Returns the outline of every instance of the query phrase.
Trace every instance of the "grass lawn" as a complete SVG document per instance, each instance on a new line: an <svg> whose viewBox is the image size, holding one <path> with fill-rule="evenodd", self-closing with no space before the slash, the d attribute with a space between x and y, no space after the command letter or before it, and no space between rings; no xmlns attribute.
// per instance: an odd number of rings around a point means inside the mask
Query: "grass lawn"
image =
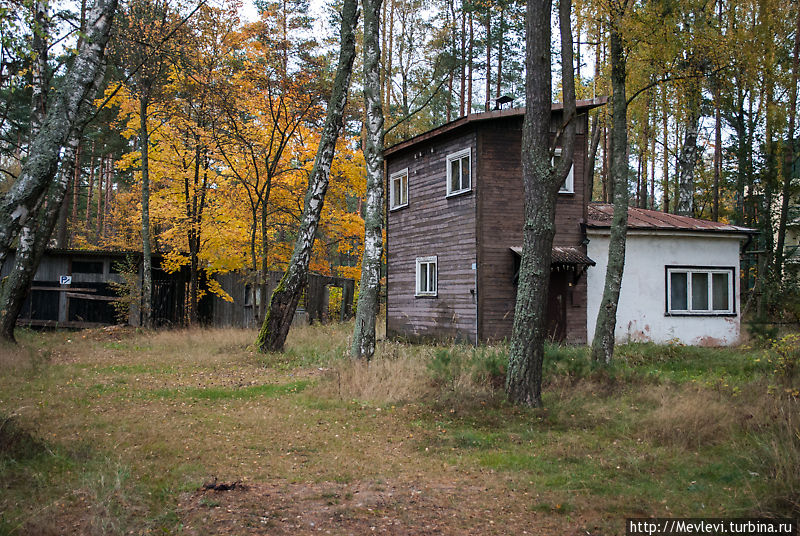
<svg viewBox="0 0 800 536"><path fill-rule="evenodd" d="M624 535L624 517L731 517L800 514L800 422L796 370L775 375L775 354L755 349L715 349L646 345L621 346L613 368L592 368L585 348L548 348L544 409L509 407L501 393L506 348L407 345L389 341L380 343L376 359L368 365L344 358L353 324L294 328L284 354L261 355L253 350L255 331L211 329L151 333L115 328L78 332L19 332L19 347L0 346L0 534L559 534ZM234 488L226 491L204 489L216 484Z"/></svg>

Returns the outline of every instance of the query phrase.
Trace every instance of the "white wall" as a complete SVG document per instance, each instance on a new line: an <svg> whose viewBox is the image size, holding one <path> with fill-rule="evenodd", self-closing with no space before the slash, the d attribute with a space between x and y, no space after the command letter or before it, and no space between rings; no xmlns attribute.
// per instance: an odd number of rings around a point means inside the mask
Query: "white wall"
<svg viewBox="0 0 800 536"><path fill-rule="evenodd" d="M739 245L744 235L714 235L695 233L669 234L635 231L628 232L625 266L617 315L616 338L618 342L650 341L660 343L675 341L691 345L719 346L737 344L740 334L740 310ZM665 269L666 265L682 265L720 267L734 267L734 296L736 316L666 316ZM589 342L594 336L596 319L604 288L608 251L608 232L588 229L588 255L597 265L589 268L587 274L587 332Z"/></svg>

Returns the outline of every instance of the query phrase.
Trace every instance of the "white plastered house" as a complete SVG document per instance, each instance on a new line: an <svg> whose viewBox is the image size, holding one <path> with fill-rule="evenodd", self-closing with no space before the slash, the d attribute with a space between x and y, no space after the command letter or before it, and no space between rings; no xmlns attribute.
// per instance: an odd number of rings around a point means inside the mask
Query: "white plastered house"
<svg viewBox="0 0 800 536"><path fill-rule="evenodd" d="M625 265L617 314L616 338L618 342L677 342L690 345L723 346L736 344L740 337L740 246L754 230L733 225L629 207ZM613 206L606 204L589 204L586 228L588 242L587 255L597 263L587 271L587 333L589 342L593 339L596 319L603 293L608 257L608 247Z"/></svg>

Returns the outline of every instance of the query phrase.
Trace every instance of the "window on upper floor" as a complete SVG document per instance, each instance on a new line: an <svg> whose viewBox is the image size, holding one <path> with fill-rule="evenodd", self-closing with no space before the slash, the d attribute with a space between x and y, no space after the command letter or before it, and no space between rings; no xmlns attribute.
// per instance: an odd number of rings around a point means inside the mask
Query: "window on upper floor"
<svg viewBox="0 0 800 536"><path fill-rule="evenodd" d="M471 190L471 149L467 148L447 156L447 195L454 195Z"/></svg>
<svg viewBox="0 0 800 536"><path fill-rule="evenodd" d="M667 314L674 315L706 315L729 314L734 313L734 293L733 268L697 267L668 267L666 269L667 293Z"/></svg>
<svg viewBox="0 0 800 536"><path fill-rule="evenodd" d="M426 257L420 257L416 258L416 296L437 296L438 262L437 256L428 256Z"/></svg>
<svg viewBox="0 0 800 536"><path fill-rule="evenodd" d="M408 205L408 170L407 168L394 173L390 176L389 185L389 206L390 210L403 207Z"/></svg>
<svg viewBox="0 0 800 536"><path fill-rule="evenodd" d="M565 180L559 190L559 193L574 193L574 163L573 163ZM551 163L555 165L560 157L562 152L562 148L555 148L555 157Z"/></svg>

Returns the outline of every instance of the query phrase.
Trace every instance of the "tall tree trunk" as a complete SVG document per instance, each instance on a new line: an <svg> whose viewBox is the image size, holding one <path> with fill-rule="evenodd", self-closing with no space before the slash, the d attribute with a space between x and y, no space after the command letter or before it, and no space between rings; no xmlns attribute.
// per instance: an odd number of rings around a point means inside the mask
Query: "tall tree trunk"
<svg viewBox="0 0 800 536"><path fill-rule="evenodd" d="M612 140L612 159L611 174L615 185L614 192L614 207L609 244L608 258L603 295L598 312L594 337L592 344L592 357L595 362L610 363L613 356L615 340L616 316L624 268L628 214L627 159L627 106L625 89L626 73L626 62L622 39L619 28L624 11L620 10L615 16L610 27L610 51L613 117Z"/></svg>
<svg viewBox="0 0 800 536"><path fill-rule="evenodd" d="M72 196L70 226L73 233L74 233L78 226L78 205L81 177L81 167L82 145L79 144L76 154L75 160L73 180L72 183Z"/></svg>
<svg viewBox="0 0 800 536"><path fill-rule="evenodd" d="M101 233L103 222L103 206L104 188L107 170L107 157L105 154L101 159L100 168L98 178L97 194L96 196L97 200L95 230L95 244L100 246L101 240Z"/></svg>
<svg viewBox="0 0 800 536"><path fill-rule="evenodd" d="M49 30L49 8L47 0L34 0L33 5L33 33L31 46L33 55L31 94L32 92L30 127L30 138L31 142L39 133L46 116L49 84L48 76Z"/></svg>
<svg viewBox="0 0 800 536"><path fill-rule="evenodd" d="M498 44L497 48L498 52L498 58L496 82L496 88L495 97L497 98L501 97L503 60L504 36L505 16L505 12L501 4L500 9L500 14L498 32L499 32L498 39Z"/></svg>
<svg viewBox="0 0 800 536"><path fill-rule="evenodd" d="M357 0L345 0L342 8L340 37L341 45L337 69L324 127L320 137L320 142L308 184L303 213L293 253L286 272L272 295L269 308L255 344L261 352L278 351L283 348L290 325L307 279L309 262L329 181L329 175L336 143L342 124L342 118L347 96L355 53L355 41L354 30L358 20Z"/></svg>
<svg viewBox="0 0 800 536"><path fill-rule="evenodd" d="M468 58L468 69L467 82L468 86L467 91L467 100L466 115L472 114L473 84L474 60L474 17L471 9L469 12L469 35Z"/></svg>
<svg viewBox="0 0 800 536"><path fill-rule="evenodd" d="M381 108L381 100L379 80L379 63L380 51L377 36L377 18L382 0L362 0L364 19L364 98L368 121L364 154L367 172L364 250L352 348L351 353L353 357L371 359L375 352L376 336L375 330L379 304L380 272L383 249L382 241L384 196L383 187L383 112Z"/></svg>
<svg viewBox="0 0 800 536"><path fill-rule="evenodd" d="M595 169L596 157L602 132L599 122L599 113L596 113L593 117L592 122L591 135L591 139L587 164L588 171L587 186L587 201L591 202L593 198Z"/></svg>
<svg viewBox="0 0 800 536"><path fill-rule="evenodd" d="M697 142L701 112L700 108L701 102L701 95L699 82L695 81L690 84L690 89L688 93L689 105L684 141L680 156L679 183L679 194L677 199L676 214L688 216L694 216L694 207L693 201L694 191L694 170L697 160Z"/></svg>
<svg viewBox="0 0 800 536"><path fill-rule="evenodd" d="M262 202L261 221L261 252L260 275L258 290L259 294L258 313L258 320L263 320L265 311L267 307L267 289L269 274L269 238L267 212L266 208L269 197L269 186L266 195Z"/></svg>
<svg viewBox="0 0 800 536"><path fill-rule="evenodd" d="M715 118L715 138L713 170L712 214L712 221L719 221L720 195L720 186L722 162L721 109L719 99L719 81L713 81L714 87L713 95Z"/></svg>
<svg viewBox="0 0 800 536"><path fill-rule="evenodd" d="M491 6L487 6L486 17L486 55L485 72L486 76L485 81L485 111L491 111L491 71L492 73L491 60L492 43L491 34L491 15L492 13Z"/></svg>
<svg viewBox="0 0 800 536"><path fill-rule="evenodd" d="M546 309L548 300L551 268L552 244L555 233L555 210L558 191L572 164L574 149L576 112L571 27L570 18L571 0L561 0L559 6L562 58L562 75L564 104L562 120L564 124L563 139L554 141L562 147L561 157L555 169L550 163L554 149L550 149L551 95L550 0L528 0L526 15L526 107L522 136L522 168L525 202L525 220L523 230L523 247L506 382L506 394L513 403L537 407L541 406L541 388L544 342L547 331Z"/></svg>
<svg viewBox="0 0 800 536"><path fill-rule="evenodd" d="M602 190L601 194L603 203L610 203L612 196L610 175L609 171L611 158L610 155L610 140L606 123L609 114L605 114L603 128L603 159L601 171L601 182Z"/></svg>
<svg viewBox="0 0 800 536"><path fill-rule="evenodd" d="M393 37L394 23L395 0L389 0L389 21L387 43L388 41L388 50L386 54L387 60L384 75L385 84L384 97L386 100L385 111L390 112L392 91L393 59L393 45L394 41Z"/></svg>
<svg viewBox="0 0 800 536"><path fill-rule="evenodd" d="M149 211L150 195L149 156L149 132L147 123L149 115L149 99L147 94L143 91L140 97L140 124L139 139L141 162L141 177L142 181L141 192L141 204L142 208L141 223L142 253L143 257L142 270L141 308L142 326L146 329L153 328L152 305L152 255L150 233L150 215Z"/></svg>
<svg viewBox="0 0 800 536"><path fill-rule="evenodd" d="M460 117L465 116L466 104L466 100L465 96L466 88L466 13L464 9L463 1L462 0L460 9L461 21L461 28L460 71Z"/></svg>
<svg viewBox="0 0 800 536"><path fill-rule="evenodd" d="M791 186L795 156L795 133L797 106L798 78L800 67L800 6L796 6L797 11L792 63L792 71L790 93L787 138L786 151L782 168L783 178L781 189L781 205L779 217L774 270L777 281L781 282L783 278L784 253L786 232L791 192Z"/></svg>
<svg viewBox="0 0 800 536"><path fill-rule="evenodd" d="M104 211L103 240L107 239L110 235L111 231L111 214L113 207L112 200L114 169L114 156L109 154L108 167L108 173L105 190Z"/></svg>
<svg viewBox="0 0 800 536"><path fill-rule="evenodd" d="M668 118L668 104L666 87L662 87L661 96L662 94L662 120L663 142L662 141L663 151L662 178L663 206L663 212L670 213L670 203L669 158L669 141Z"/></svg>
<svg viewBox="0 0 800 536"><path fill-rule="evenodd" d="M96 171L95 170L94 153L90 159L90 173L87 186L87 199L85 217L85 231L88 239L89 230L91 222L91 213L93 190L94 179Z"/></svg>
<svg viewBox="0 0 800 536"><path fill-rule="evenodd" d="M0 269L5 261L12 243L55 176L58 168L62 150L76 126L81 130L89 118L89 109L83 105L90 94L101 66L106 45L118 0L96 0L88 16L91 23L87 28L86 39L60 84L57 91L49 101L47 113L40 132L31 142L28 157L16 181L0 201Z"/></svg>
<svg viewBox="0 0 800 536"><path fill-rule="evenodd" d="M651 137L650 154L651 161L650 170L650 186L649 205L649 209L654 210L655 208L655 179L656 157L656 141L655 132L653 132L653 136Z"/></svg>

